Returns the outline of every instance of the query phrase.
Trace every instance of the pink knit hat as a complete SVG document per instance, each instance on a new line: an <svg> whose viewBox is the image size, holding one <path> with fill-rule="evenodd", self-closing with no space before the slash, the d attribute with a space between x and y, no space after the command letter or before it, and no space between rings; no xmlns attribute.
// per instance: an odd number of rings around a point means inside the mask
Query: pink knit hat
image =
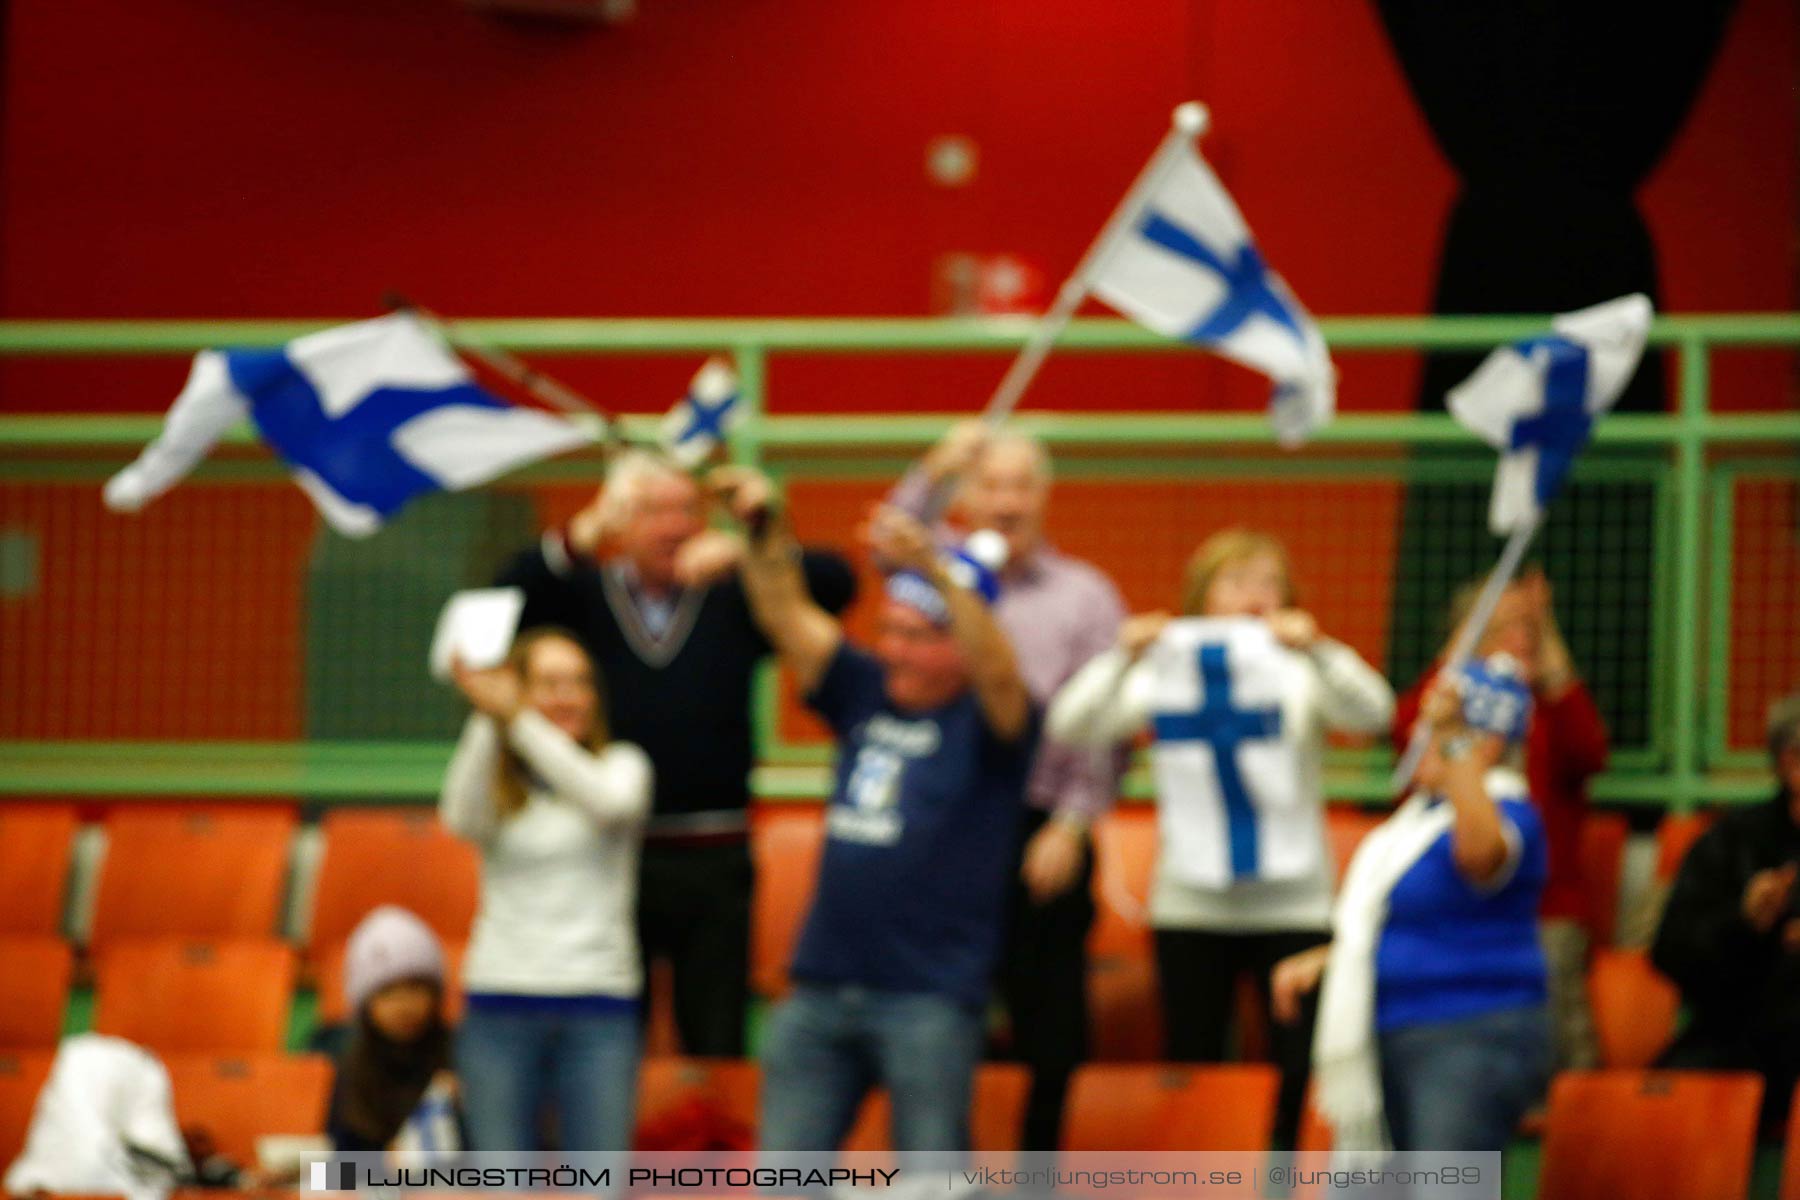
<svg viewBox="0 0 1800 1200"><path fill-rule="evenodd" d="M359 1012L366 1001L381 989L401 981L419 979L444 985L445 965L441 944L430 928L415 914L399 906L385 905L372 910L355 928L347 944L344 977L345 992L350 1012Z"/></svg>

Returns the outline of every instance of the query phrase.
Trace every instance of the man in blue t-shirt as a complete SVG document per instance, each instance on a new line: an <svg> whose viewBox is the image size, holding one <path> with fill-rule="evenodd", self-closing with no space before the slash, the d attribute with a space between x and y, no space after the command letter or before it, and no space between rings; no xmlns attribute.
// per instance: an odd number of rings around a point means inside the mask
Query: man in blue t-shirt
<svg viewBox="0 0 1800 1200"><path fill-rule="evenodd" d="M835 786L827 814L827 839L813 900L791 969L795 991L772 1014L763 1049L762 1147L770 1152L836 1150L869 1089L885 1085L892 1099L892 1140L898 1152L966 1150L971 1083L984 1040L983 1016L1001 937L1009 876L1038 723L1011 648L978 591L958 584L921 523L896 509L878 509L869 529L874 548L893 567L872 653L847 643L839 624L812 600L799 573L794 541L759 475L724 467L713 479L730 508L753 532L741 572L755 617L814 709L829 723L838 744Z"/></svg>

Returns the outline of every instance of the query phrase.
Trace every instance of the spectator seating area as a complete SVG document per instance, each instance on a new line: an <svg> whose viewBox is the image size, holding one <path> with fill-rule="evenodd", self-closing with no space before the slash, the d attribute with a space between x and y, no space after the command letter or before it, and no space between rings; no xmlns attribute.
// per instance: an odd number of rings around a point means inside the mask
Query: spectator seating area
<svg viewBox="0 0 1800 1200"><path fill-rule="evenodd" d="M228 1156L252 1162L257 1135L318 1132L332 1072L318 1056L287 1053L304 1042L309 1021L340 1022L343 942L361 916L380 902L406 905L433 926L450 946L454 972L475 908L478 862L468 846L445 833L427 809L335 809L307 828L290 805L116 806L88 825L73 806L17 802L0 810L0 1161L15 1155L59 1035L85 1023L80 997L92 988L91 1028L152 1047L168 1062L181 1121L206 1128ZM1595 814L1585 835L1596 942L1590 980L1605 1070L1559 1078L1545 1114L1541 1196L1740 1196L1748 1173L1761 1081L1754 1077L1678 1075L1645 1071L1674 1031L1676 996L1639 950L1612 944L1628 828L1619 814ZM1149 933L1142 920L1157 838L1151 809L1127 807L1097 829L1099 917L1091 939L1096 1058L1074 1081L1065 1138L1068 1149L1238 1149L1267 1145L1276 1087L1274 1069L1260 1064L1194 1067L1157 1063L1161 1038ZM667 1148L703 1124L722 1149L752 1145L756 1120L756 1064L676 1058L664 1021L652 1021L652 1053L641 1078L640 1142ZM756 813L752 844L758 868L752 983L763 998L778 997L823 842L820 809L810 805L766 805ZM974 1134L977 1151L1013 1150L1028 1079L1020 1066L989 1063L978 1081ZM1670 816L1657 832L1656 875L1666 884L1705 820ZM1379 817L1358 809L1333 809L1330 838L1340 866ZM886 1147L886 1098L872 1096L848 1142L856 1150ZM1309 1120L1303 1151L1327 1149L1328 1129ZM1253 1056L1264 1035L1246 1020L1239 1042ZM1790 1163L1783 1194L1800 1200L1800 1165Z"/></svg>

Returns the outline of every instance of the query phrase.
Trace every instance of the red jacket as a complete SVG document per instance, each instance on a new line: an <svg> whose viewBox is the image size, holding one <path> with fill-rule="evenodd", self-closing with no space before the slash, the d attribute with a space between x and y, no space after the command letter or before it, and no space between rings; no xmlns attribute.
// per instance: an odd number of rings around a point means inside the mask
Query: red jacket
<svg viewBox="0 0 1800 1200"><path fill-rule="evenodd" d="M1587 781L1606 766L1609 744L1604 723L1585 684L1578 680L1558 700L1548 701L1540 691L1534 695L1536 701L1526 747L1526 772L1531 795L1543 818L1548 850L1548 876L1539 911L1544 918L1569 918L1588 923L1581 855L1582 824L1588 809ZM1438 672L1436 665L1397 701L1393 730L1394 745L1403 751L1418 715L1423 694Z"/></svg>

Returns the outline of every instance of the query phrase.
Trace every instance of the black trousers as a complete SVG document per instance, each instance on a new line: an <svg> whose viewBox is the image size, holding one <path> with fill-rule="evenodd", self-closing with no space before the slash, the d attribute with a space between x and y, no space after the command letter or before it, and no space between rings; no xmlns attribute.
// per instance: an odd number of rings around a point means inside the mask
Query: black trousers
<svg viewBox="0 0 1800 1200"><path fill-rule="evenodd" d="M684 1054L735 1057L743 1055L748 992L751 897L754 873L747 840L700 843L662 843L647 841L642 851L638 903L638 929L647 982L650 962L665 957L672 966L674 1015Z"/></svg>
<svg viewBox="0 0 1800 1200"><path fill-rule="evenodd" d="M1277 1149L1291 1149L1295 1145L1310 1068L1310 1055L1317 1000L1316 992L1305 1001L1299 1020L1291 1024L1276 1021L1271 1011L1269 982L1272 969L1282 959L1330 940L1324 931L1289 931L1239 934L1197 930L1157 929L1154 933L1159 987L1166 1030L1166 1057L1173 1061L1203 1063L1224 1062L1239 977L1245 972L1251 973L1270 1033L1271 1051L1281 1077L1273 1140Z"/></svg>
<svg viewBox="0 0 1800 1200"><path fill-rule="evenodd" d="M1050 818L1044 811L1030 810L1021 825L1020 852L1014 862L1007 933L998 981L1013 1033L1013 1056L1029 1068L1033 1077L1020 1139L1023 1150L1055 1151L1059 1144L1065 1095L1073 1070L1087 1057L1088 1023L1086 942L1095 913L1091 892L1093 861L1091 841L1086 844L1079 874L1069 889L1041 903L1034 902L1018 877L1025 844Z"/></svg>

